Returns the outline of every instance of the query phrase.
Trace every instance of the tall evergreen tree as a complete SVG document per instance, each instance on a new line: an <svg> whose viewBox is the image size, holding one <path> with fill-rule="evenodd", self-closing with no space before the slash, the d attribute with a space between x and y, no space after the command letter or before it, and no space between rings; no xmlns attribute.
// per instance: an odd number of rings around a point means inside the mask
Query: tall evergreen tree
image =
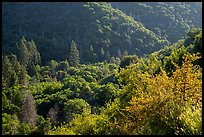
<svg viewBox="0 0 204 137"><path fill-rule="evenodd" d="M117 55L120 59L122 56L122 54L120 49L118 49L117 51Z"/></svg>
<svg viewBox="0 0 204 137"><path fill-rule="evenodd" d="M105 54L105 58L107 62L108 61L110 60L110 54L108 50Z"/></svg>
<svg viewBox="0 0 204 137"><path fill-rule="evenodd" d="M10 87L16 85L18 81L18 78L15 72L8 56L4 56L6 57L3 57L2 68L2 77L3 77L5 81L7 86Z"/></svg>
<svg viewBox="0 0 204 137"><path fill-rule="evenodd" d="M37 50L37 48L33 40L32 41L27 43L27 47L29 52L29 62L27 68L28 73L31 77L32 76L36 75L35 65L39 65L37 64L41 63L41 59L40 54Z"/></svg>
<svg viewBox="0 0 204 137"><path fill-rule="evenodd" d="M8 57L9 56L5 56L3 57L2 66L2 75L7 83L9 82L9 80L12 70L12 66Z"/></svg>
<svg viewBox="0 0 204 137"><path fill-rule="evenodd" d="M29 52L27 48L27 42L24 37L20 40L19 47L19 60L20 64L24 66L24 67L28 67L27 66L29 62Z"/></svg>
<svg viewBox="0 0 204 137"><path fill-rule="evenodd" d="M98 60L102 61L103 60L105 55L105 50L104 52L103 46L100 50L100 59Z"/></svg>
<svg viewBox="0 0 204 137"><path fill-rule="evenodd" d="M70 56L70 65L76 67L78 66L80 61L79 52L77 48L77 45L74 41L73 39L71 43Z"/></svg>
<svg viewBox="0 0 204 137"><path fill-rule="evenodd" d="M25 68L21 67L18 77L19 77L19 84L24 85L28 85L29 81L29 77Z"/></svg>
<svg viewBox="0 0 204 137"><path fill-rule="evenodd" d="M17 55L13 55L9 56L11 57L11 62L13 66L14 72L15 70L16 76L18 77L18 81L19 79L20 81L20 77L19 77L21 72L22 67L19 62L16 56ZM19 85L19 81L18 82Z"/></svg>
<svg viewBox="0 0 204 137"><path fill-rule="evenodd" d="M90 47L90 51L93 52L94 50L92 44Z"/></svg>
<svg viewBox="0 0 204 137"><path fill-rule="evenodd" d="M29 74L32 74L33 70L32 70L35 66L36 65L40 63L41 63L41 59L40 54L38 51L36 46L33 40L31 42L27 42L24 37L20 40L19 47L19 56L18 58L21 65L25 68L26 68Z"/></svg>
<svg viewBox="0 0 204 137"><path fill-rule="evenodd" d="M13 55L13 54L9 57L11 57L11 63L13 66L14 70L16 73L18 75L22 66L20 64L16 56L17 55Z"/></svg>
<svg viewBox="0 0 204 137"><path fill-rule="evenodd" d="M37 49L36 45L33 40L30 42L28 42L28 48L29 54L29 58L32 63L34 63L34 65L36 65L40 63L41 62L41 58L40 54Z"/></svg>
<svg viewBox="0 0 204 137"><path fill-rule="evenodd" d="M93 63L95 60L94 53L94 49L92 45L91 44L88 54L89 54L88 57L89 62Z"/></svg>

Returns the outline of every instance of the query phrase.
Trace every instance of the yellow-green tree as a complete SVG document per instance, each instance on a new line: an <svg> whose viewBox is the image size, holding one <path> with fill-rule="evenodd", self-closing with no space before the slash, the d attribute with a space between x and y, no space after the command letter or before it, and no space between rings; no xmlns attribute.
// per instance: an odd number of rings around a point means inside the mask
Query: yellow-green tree
<svg viewBox="0 0 204 137"><path fill-rule="evenodd" d="M126 101L130 100L129 103L123 103L127 105L123 114L123 120L117 123L118 128L121 133L126 134L202 134L202 122L201 118L202 102L202 69L198 66L191 63L199 58L201 58L194 54L195 55L184 55L184 61L181 67L174 63L176 70L170 78L165 71L161 70L160 74L154 76L147 73L140 73L135 71L134 67L130 67L127 69L123 69L119 75L121 81L126 81L125 85L123 88L123 96L120 97ZM196 116L197 122L194 122L194 126L193 128L186 123L193 123L194 119L185 114L196 111L197 109L197 112L191 115Z"/></svg>

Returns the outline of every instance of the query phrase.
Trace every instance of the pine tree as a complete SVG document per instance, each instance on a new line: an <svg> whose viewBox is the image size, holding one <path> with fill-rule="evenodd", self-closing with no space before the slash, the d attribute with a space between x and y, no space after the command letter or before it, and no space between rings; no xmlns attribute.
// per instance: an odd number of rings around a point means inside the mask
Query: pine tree
<svg viewBox="0 0 204 137"><path fill-rule="evenodd" d="M71 44L70 55L70 65L76 67L78 66L80 61L79 52L77 48L77 44L72 40Z"/></svg>
<svg viewBox="0 0 204 137"><path fill-rule="evenodd" d="M9 80L11 76L12 66L8 57L9 56L5 56L4 58L3 56L2 67L2 75L4 78L7 84L9 83Z"/></svg>
<svg viewBox="0 0 204 137"><path fill-rule="evenodd" d="M14 72L13 73L13 78L10 79L13 79L15 86L16 84L27 85L29 80L28 79L28 74L26 70L26 68L22 67L18 61L16 55L10 55L11 59L11 64L12 62Z"/></svg>
<svg viewBox="0 0 204 137"><path fill-rule="evenodd" d="M28 67L27 66L29 62L29 52L26 45L27 45L27 42L24 37L20 40L19 47L19 60L20 64L24 66L24 67Z"/></svg>
<svg viewBox="0 0 204 137"><path fill-rule="evenodd" d="M92 45L91 45L89 50L90 50L88 54L90 55L88 57L89 61L89 62L93 63L95 60L94 53L94 49Z"/></svg>
<svg viewBox="0 0 204 137"><path fill-rule="evenodd" d="M11 62L13 66L13 68L15 72L17 77L18 77L18 83L19 85L20 76L19 78L21 71L22 67L19 62L16 56L17 55L11 55ZM15 75L15 74L14 73L14 75Z"/></svg>
<svg viewBox="0 0 204 137"><path fill-rule="evenodd" d="M24 85L28 85L29 81L28 77L29 77L25 68L21 67L18 77L19 77L19 84Z"/></svg>
<svg viewBox="0 0 204 137"><path fill-rule="evenodd" d="M98 59L102 61L104 58L105 53L103 47L100 49L100 59Z"/></svg>
<svg viewBox="0 0 204 137"><path fill-rule="evenodd" d="M94 50L92 44L90 47L90 51L93 52Z"/></svg>
<svg viewBox="0 0 204 137"><path fill-rule="evenodd" d="M11 62L13 66L14 70L16 73L18 75L22 66L20 64L16 56L17 55L11 55Z"/></svg>
<svg viewBox="0 0 204 137"><path fill-rule="evenodd" d="M35 44L33 40L30 42L28 42L28 46L29 56L29 60L33 63L35 64L33 65L36 65L40 63L41 61L40 53L39 53Z"/></svg>
<svg viewBox="0 0 204 137"><path fill-rule="evenodd" d="M122 57L121 50L119 48L117 51L117 55L120 59Z"/></svg>
<svg viewBox="0 0 204 137"><path fill-rule="evenodd" d="M12 65L8 56L4 56L6 57L3 57L2 68L2 75L5 81L7 86L10 87L16 85L17 85L18 79L18 78L12 66Z"/></svg>
<svg viewBox="0 0 204 137"><path fill-rule="evenodd" d="M41 61L40 53L37 51L37 48L33 40L30 42L28 42L27 46L29 53L29 62L27 66L27 70L29 75L32 76L36 75L35 65L38 65Z"/></svg>
<svg viewBox="0 0 204 137"><path fill-rule="evenodd" d="M41 59L40 54L37 50L37 48L33 40L31 42L27 42L24 37L20 40L19 47L19 58L18 58L21 65L27 70L29 74L31 74L36 70L32 70L35 66L36 65L40 63L41 63Z"/></svg>
<svg viewBox="0 0 204 137"><path fill-rule="evenodd" d="M16 71L12 70L12 73L10 81L11 87L17 85L18 83L18 77L15 72Z"/></svg>
<svg viewBox="0 0 204 137"><path fill-rule="evenodd" d="M105 58L108 62L110 59L110 54L108 50L105 55Z"/></svg>

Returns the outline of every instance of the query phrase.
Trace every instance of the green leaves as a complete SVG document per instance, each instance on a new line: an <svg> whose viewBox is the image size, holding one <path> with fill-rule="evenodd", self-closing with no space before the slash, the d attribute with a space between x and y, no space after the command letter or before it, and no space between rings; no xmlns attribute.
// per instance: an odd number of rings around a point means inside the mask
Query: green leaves
<svg viewBox="0 0 204 137"><path fill-rule="evenodd" d="M174 64L176 69L171 76L168 76L166 72L161 68L160 73L155 76L151 74L138 72L133 65L125 69L122 69L118 76L120 78L120 82L125 81L126 83L122 88L122 93L120 97L119 97L123 105L122 106L126 108L126 115L124 116L124 120L120 123L123 128L119 127L120 131L129 134L146 134L148 129L152 129L147 134L201 134L201 129L200 125L201 121L199 120L201 115L197 112L193 113L196 115L197 120L191 127L189 123L192 119L184 114L194 111L193 106L197 109L201 110L202 90L201 88L202 82L200 78L202 74L201 72L201 68L196 65L193 65L192 62L200 58L198 55L185 54L183 57L184 61L180 67L176 64ZM130 103L125 103L128 101ZM162 127L159 125L163 125Z"/></svg>
<svg viewBox="0 0 204 137"><path fill-rule="evenodd" d="M19 121L16 115L12 115L4 113L2 115L2 134L5 135L14 135L18 134L18 130L20 122Z"/></svg>
<svg viewBox="0 0 204 137"><path fill-rule="evenodd" d="M70 100L66 103L65 102L64 112L65 118L66 116L66 121L70 122L73 118L75 114L81 114L86 111L89 113L91 113L91 108L89 104L84 100L82 99L76 99L78 98Z"/></svg>

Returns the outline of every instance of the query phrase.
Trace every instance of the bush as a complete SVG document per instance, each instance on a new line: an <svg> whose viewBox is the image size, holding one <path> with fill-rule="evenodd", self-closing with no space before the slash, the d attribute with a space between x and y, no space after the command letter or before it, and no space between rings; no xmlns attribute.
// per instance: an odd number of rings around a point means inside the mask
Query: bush
<svg viewBox="0 0 204 137"><path fill-rule="evenodd" d="M176 134L185 135L202 135L202 110L201 108L197 109L193 109L189 107L187 107L184 112L180 114L179 118L178 118L182 126L180 129L177 129Z"/></svg>

